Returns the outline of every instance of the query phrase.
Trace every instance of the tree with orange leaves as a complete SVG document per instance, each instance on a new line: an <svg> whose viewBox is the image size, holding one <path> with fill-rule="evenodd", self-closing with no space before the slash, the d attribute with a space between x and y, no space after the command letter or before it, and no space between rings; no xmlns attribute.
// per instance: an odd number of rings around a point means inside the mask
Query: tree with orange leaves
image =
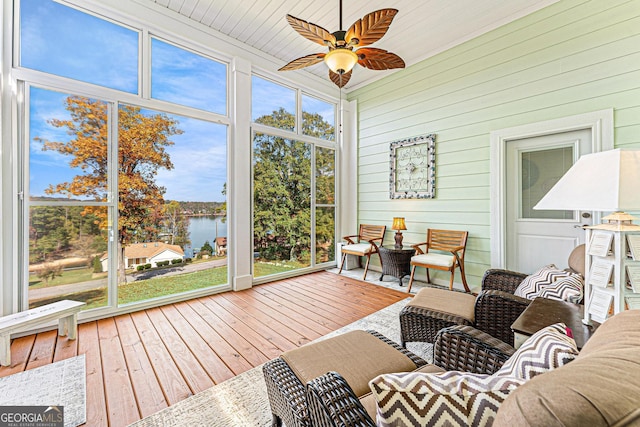
<svg viewBox="0 0 640 427"><path fill-rule="evenodd" d="M125 283L124 247L129 244L157 233L158 222L155 214L162 211L166 189L155 182L158 169L172 170L173 165L166 147L173 145L169 137L184 133L177 127L178 121L162 113L148 114L138 107L123 104L118 110L117 179L118 226L118 283ZM43 143L43 150L51 150L72 158L68 164L72 167L81 171L69 181L49 186L46 194L63 194L70 198L81 197L101 202L108 201L109 145L108 103L79 96L68 96L65 101L65 107L72 117L68 120L52 119L48 122L56 128L65 128L71 137L70 141L50 141L38 137L34 139ZM98 206L86 206L83 214L94 213L100 220L101 230L107 230L108 220L106 210Z"/></svg>

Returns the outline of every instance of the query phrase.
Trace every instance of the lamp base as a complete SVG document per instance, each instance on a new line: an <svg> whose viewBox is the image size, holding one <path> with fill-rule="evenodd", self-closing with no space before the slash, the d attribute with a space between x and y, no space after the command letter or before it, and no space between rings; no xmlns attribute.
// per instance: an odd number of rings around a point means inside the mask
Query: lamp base
<svg viewBox="0 0 640 427"><path fill-rule="evenodd" d="M397 231L395 235L395 243L394 248L397 249L402 249L403 247L403 236L401 232L399 231Z"/></svg>

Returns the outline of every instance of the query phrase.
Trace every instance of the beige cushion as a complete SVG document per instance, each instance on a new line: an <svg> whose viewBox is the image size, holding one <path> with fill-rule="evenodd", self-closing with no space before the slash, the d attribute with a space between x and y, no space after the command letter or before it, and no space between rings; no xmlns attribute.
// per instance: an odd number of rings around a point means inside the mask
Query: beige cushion
<svg viewBox="0 0 640 427"><path fill-rule="evenodd" d="M472 323L474 322L475 304L475 297L471 294L443 289L427 287L420 290L412 300L406 305L427 309L458 316L468 320Z"/></svg>
<svg viewBox="0 0 640 427"><path fill-rule="evenodd" d="M405 355L393 347L364 331L356 330L324 340L312 343L296 349L286 352L281 356L303 384L319 376L331 371L335 371L342 375L354 391L357 397L370 391L367 383L377 375L393 372L406 372L416 369L416 365Z"/></svg>
<svg viewBox="0 0 640 427"><path fill-rule="evenodd" d="M363 256L371 252L372 252L372 245L369 243L360 243L354 244L346 245L342 247L342 252Z"/></svg>
<svg viewBox="0 0 640 427"><path fill-rule="evenodd" d="M584 277L585 275L585 244L581 244L576 247L571 253L568 260L568 265L570 269L580 274Z"/></svg>
<svg viewBox="0 0 640 427"><path fill-rule="evenodd" d="M411 264L424 265L431 265L443 267L449 267L453 266L454 260L453 255L449 255L433 253L428 253L426 254L416 255L411 258Z"/></svg>
<svg viewBox="0 0 640 427"><path fill-rule="evenodd" d="M629 310L616 315L605 322L587 342L577 358L565 366L535 377L514 391L502 405L494 424L495 427L534 426L623 426L640 425L640 349L640 310Z"/></svg>

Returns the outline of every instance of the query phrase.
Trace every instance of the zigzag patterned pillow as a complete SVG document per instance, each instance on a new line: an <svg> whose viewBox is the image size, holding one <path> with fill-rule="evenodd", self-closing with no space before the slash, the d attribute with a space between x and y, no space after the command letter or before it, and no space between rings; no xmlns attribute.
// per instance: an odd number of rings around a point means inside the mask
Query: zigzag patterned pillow
<svg viewBox="0 0 640 427"><path fill-rule="evenodd" d="M538 294L543 287L551 284L560 278L563 278L571 275L572 273L562 270L557 269L555 265L551 264L546 266L545 266L527 277L519 284L514 293L517 296L529 299L533 299L538 296Z"/></svg>
<svg viewBox="0 0 640 427"><path fill-rule="evenodd" d="M416 372L380 375L372 380L369 384L377 401L377 427L422 426L491 426L499 407L509 393L525 381L519 379L453 371L444 373L434 374L416 373Z"/></svg>
<svg viewBox="0 0 640 427"><path fill-rule="evenodd" d="M494 375L521 379L526 381L537 375L562 366L570 362L579 354L574 339L566 335L566 325L562 323L557 323L540 330L527 339Z"/></svg>
<svg viewBox="0 0 640 427"><path fill-rule="evenodd" d="M583 298L584 280L579 274L573 274L568 277L559 279L547 286L543 286L538 295L538 297L543 297L551 299L562 300L577 304L581 303Z"/></svg>

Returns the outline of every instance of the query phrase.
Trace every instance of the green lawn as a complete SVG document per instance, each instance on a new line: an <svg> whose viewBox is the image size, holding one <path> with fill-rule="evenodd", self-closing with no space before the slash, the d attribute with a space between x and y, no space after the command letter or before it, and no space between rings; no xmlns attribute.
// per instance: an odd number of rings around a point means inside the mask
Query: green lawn
<svg viewBox="0 0 640 427"><path fill-rule="evenodd" d="M83 269L65 270L62 275L55 278L47 284L35 275L34 274L29 276L29 289L35 289L60 285L70 284L94 280L107 277L107 273L100 273L94 277L92 268L81 268Z"/></svg>
<svg viewBox="0 0 640 427"><path fill-rule="evenodd" d="M173 276L152 278L128 283L118 287L118 304L121 305L173 294L178 294L189 291L220 285L227 283L227 267L225 266L201 271ZM40 300L30 304L31 308L43 305L63 299L71 299L87 302L87 309L102 307L107 304L107 288L101 288L86 291L60 295L50 299ZM254 267L254 275L258 277L289 271L300 268L301 264L291 263L284 265L275 265L271 263L255 262ZM49 286L56 286L53 284L66 284L92 280L91 269L65 271L63 275L50 282ZM39 279L29 287L33 289L45 286Z"/></svg>

